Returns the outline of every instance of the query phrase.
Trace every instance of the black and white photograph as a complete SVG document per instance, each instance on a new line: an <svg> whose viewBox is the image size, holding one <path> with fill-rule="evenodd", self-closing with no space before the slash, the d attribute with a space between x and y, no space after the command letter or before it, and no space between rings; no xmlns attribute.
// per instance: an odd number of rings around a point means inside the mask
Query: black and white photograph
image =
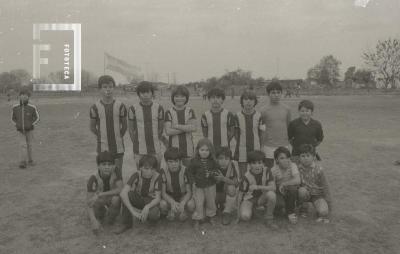
<svg viewBox="0 0 400 254"><path fill-rule="evenodd" d="M0 254L11 254L111 254L196 253L341 254L400 254L400 0L69 0L0 0Z"/></svg>

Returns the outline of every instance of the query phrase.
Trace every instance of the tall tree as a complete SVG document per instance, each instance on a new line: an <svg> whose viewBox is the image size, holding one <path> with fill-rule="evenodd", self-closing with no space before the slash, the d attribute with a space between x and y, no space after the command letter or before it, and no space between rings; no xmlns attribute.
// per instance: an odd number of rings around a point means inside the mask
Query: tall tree
<svg viewBox="0 0 400 254"><path fill-rule="evenodd" d="M375 50L369 52L365 52L362 56L366 64L370 66L375 72L378 79L383 81L385 88L391 87L393 89L395 88L396 80L400 81L400 41L397 39L392 39L390 38L384 41L378 41Z"/></svg>
<svg viewBox="0 0 400 254"><path fill-rule="evenodd" d="M348 68L344 75L344 80L347 87L351 87L352 85L353 80L355 71L356 71L356 67L354 66L352 66Z"/></svg>
<svg viewBox="0 0 400 254"><path fill-rule="evenodd" d="M323 57L318 64L308 70L307 75L307 79L315 81L321 85L327 87L334 87L338 83L340 75L340 66L341 62L332 55L328 55Z"/></svg>

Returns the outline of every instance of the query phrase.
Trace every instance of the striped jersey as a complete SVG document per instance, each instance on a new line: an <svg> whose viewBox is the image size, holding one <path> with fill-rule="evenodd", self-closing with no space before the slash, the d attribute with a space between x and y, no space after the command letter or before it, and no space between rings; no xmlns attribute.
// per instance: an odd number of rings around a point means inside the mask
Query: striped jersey
<svg viewBox="0 0 400 254"><path fill-rule="evenodd" d="M182 154L186 157L193 157L194 151L193 136L191 132L187 132L176 135L169 136L169 146L178 148ZM189 107L185 107L184 109L180 110L175 109L175 107L173 107L165 112L165 122L170 122L174 125L176 124L187 125L190 120L196 119L194 111Z"/></svg>
<svg viewBox="0 0 400 254"><path fill-rule="evenodd" d="M133 190L143 197L150 197L154 198L155 194L155 192L157 192L161 191L162 185L162 180L161 175L157 172L155 171L150 178L146 178L142 176L141 172L140 170L136 172L132 174L132 175L127 182L127 183L131 188L131 190Z"/></svg>
<svg viewBox="0 0 400 254"><path fill-rule="evenodd" d="M229 147L229 131L234 125L234 117L232 113L225 109L221 109L221 112L213 112L210 110L207 111L202 115L201 122L204 137L209 139L213 144L215 148L224 147Z"/></svg>
<svg viewBox="0 0 400 254"><path fill-rule="evenodd" d="M246 114L241 111L236 114L235 120L236 136L236 147L234 155L234 159L240 162L247 162L247 153L251 152L255 150L261 150L261 142L260 137L261 131L265 130L265 126L260 113L257 111L251 114Z"/></svg>
<svg viewBox="0 0 400 254"><path fill-rule="evenodd" d="M160 154L161 145L159 137L159 133L162 133L163 129L159 129L159 122L164 120L164 110L162 106L154 102L149 105L136 104L130 107L128 111L128 120L131 121L134 132L133 143L133 152L136 154Z"/></svg>
<svg viewBox="0 0 400 254"><path fill-rule="evenodd" d="M161 172L163 184L165 184L166 188L166 193L172 197L175 201L180 201L181 198L186 194L187 190L187 184L190 184L189 179L188 172L187 172L185 167L182 165L178 171L174 172L172 172L168 169L162 169Z"/></svg>
<svg viewBox="0 0 400 254"><path fill-rule="evenodd" d="M123 118L126 118L127 112L125 105L121 102L116 100L109 104L105 104L100 100L90 107L90 118L96 120L97 129L99 130L97 137L97 152L99 153L104 151L108 151L117 154L124 153L124 145L123 138L121 135L121 126Z"/></svg>

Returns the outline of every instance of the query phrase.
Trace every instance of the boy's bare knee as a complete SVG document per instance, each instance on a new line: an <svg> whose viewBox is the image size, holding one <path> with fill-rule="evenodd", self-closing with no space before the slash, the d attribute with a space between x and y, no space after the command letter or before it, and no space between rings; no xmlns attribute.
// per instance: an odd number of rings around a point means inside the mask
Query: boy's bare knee
<svg viewBox="0 0 400 254"><path fill-rule="evenodd" d="M195 210L195 204L194 199L191 199L187 202L186 207L187 211L190 212L194 212Z"/></svg>
<svg viewBox="0 0 400 254"><path fill-rule="evenodd" d="M121 200L119 196L113 196L111 200L111 205L117 207L115 206L120 206L121 202Z"/></svg>
<svg viewBox="0 0 400 254"><path fill-rule="evenodd" d="M298 190L298 196L301 201L305 201L309 199L309 193L307 189L303 187L300 187Z"/></svg>
<svg viewBox="0 0 400 254"><path fill-rule="evenodd" d="M329 212L329 208L327 202L323 199L318 199L314 204L317 212L319 215L320 216L324 217L328 216Z"/></svg>
<svg viewBox="0 0 400 254"><path fill-rule="evenodd" d="M268 191L266 194L266 196L268 203L273 202L271 203L276 203L276 196L275 192L271 191Z"/></svg>
<svg viewBox="0 0 400 254"><path fill-rule="evenodd" d="M236 194L236 190L235 186L231 185L228 185L227 189L226 190L226 194L231 197L234 197Z"/></svg>
<svg viewBox="0 0 400 254"><path fill-rule="evenodd" d="M167 211L168 209L168 205L167 201L163 200L161 200L159 206L160 206L160 210L163 212Z"/></svg>
<svg viewBox="0 0 400 254"><path fill-rule="evenodd" d="M160 209L158 207L154 207L152 208L151 208L148 215L148 220L150 221L154 221L152 222L159 220L160 216Z"/></svg>

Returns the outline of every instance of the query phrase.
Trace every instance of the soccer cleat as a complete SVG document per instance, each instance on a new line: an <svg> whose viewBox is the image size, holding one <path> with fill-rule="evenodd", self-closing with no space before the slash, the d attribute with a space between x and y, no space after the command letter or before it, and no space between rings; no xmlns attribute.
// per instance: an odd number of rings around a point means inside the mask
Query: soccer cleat
<svg viewBox="0 0 400 254"><path fill-rule="evenodd" d="M225 211L222 215L222 224L225 225L229 225L231 222L231 215L229 213L225 213Z"/></svg>
<svg viewBox="0 0 400 254"><path fill-rule="evenodd" d="M265 219L264 221L264 225L269 228L273 230L278 230L279 228L277 224L275 223L273 219Z"/></svg>
<svg viewBox="0 0 400 254"><path fill-rule="evenodd" d="M27 165L26 161L21 161L19 165L19 168L24 169L28 166Z"/></svg>

